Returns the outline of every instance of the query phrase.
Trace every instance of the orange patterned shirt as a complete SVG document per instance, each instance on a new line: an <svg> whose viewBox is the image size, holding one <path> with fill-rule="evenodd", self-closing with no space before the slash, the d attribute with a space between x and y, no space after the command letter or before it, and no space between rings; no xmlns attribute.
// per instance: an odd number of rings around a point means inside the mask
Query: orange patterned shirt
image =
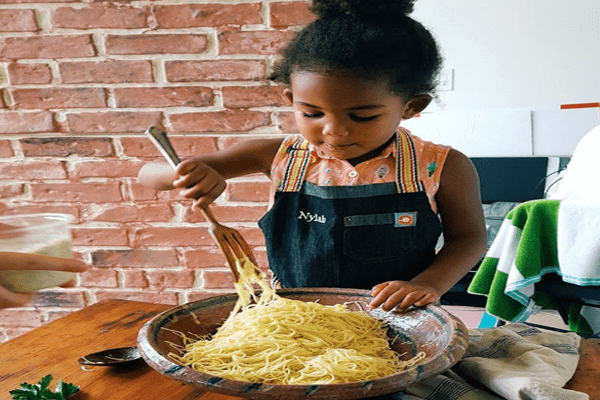
<svg viewBox="0 0 600 400"><path fill-rule="evenodd" d="M305 180L317 186L354 186L381 183L395 182L396 178L395 170L397 149L396 141L392 141L378 156L354 166L345 160L333 158L310 145L311 156L306 174ZM404 128L400 128L411 136L415 148L419 178L423 183L433 211L437 214L437 205L435 201L435 195L438 189L442 170L450 147L425 141L414 135ZM296 142L303 138L299 135L293 135L285 138L273 162L271 169L272 195L280 188L285 172L285 168L290 157L287 149Z"/></svg>

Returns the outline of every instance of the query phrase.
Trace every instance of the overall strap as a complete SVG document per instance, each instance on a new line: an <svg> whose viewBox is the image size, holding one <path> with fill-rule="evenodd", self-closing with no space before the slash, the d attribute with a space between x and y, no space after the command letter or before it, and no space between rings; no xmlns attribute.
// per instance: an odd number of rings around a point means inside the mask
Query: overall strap
<svg viewBox="0 0 600 400"><path fill-rule="evenodd" d="M405 193L426 191L423 183L419 178L417 158L414 144L412 139L409 134L401 129L399 129L396 134L397 141L396 174L396 183L398 193Z"/></svg>
<svg viewBox="0 0 600 400"><path fill-rule="evenodd" d="M289 154L289 159L287 163L283 180L279 187L279 191L286 192L298 192L302 186L310 158L309 142L303 138L300 138L284 150Z"/></svg>
<svg viewBox="0 0 600 400"><path fill-rule="evenodd" d="M409 193L426 191L423 182L419 179L418 166L415 146L410 135L401 129L396 132L397 144L396 171L396 185L398 193ZM284 150L289 154L283 179L279 187L279 191L286 192L298 192L302 187L311 156L309 148L310 145L308 141L301 137Z"/></svg>

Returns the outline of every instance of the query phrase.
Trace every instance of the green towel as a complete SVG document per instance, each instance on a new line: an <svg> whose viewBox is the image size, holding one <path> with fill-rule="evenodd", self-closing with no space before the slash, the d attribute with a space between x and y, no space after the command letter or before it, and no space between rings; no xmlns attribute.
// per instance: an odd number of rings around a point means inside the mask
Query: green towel
<svg viewBox="0 0 600 400"><path fill-rule="evenodd" d="M540 281L542 276L547 273L560 273L557 246L557 224L560 201L543 199L526 202L516 207L508 213L492 245L468 288L469 293L488 296L486 311L490 314L504 320L515 322L523 322L532 314L540 310L555 308L545 293L535 291L535 283ZM590 335L592 331L585 319L580 314L581 306L573 304L569 310L569 329L582 334Z"/></svg>

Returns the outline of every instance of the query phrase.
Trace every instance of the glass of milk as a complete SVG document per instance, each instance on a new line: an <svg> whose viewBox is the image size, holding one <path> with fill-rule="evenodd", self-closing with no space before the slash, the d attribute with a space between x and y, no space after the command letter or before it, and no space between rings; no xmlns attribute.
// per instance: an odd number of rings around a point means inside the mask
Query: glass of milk
<svg viewBox="0 0 600 400"><path fill-rule="evenodd" d="M56 257L71 258L71 233L69 224L74 220L73 216L68 214L48 213L19 215L0 217L0 252L13 252L42 254ZM11 271L0 270L0 284L8 289L16 292L33 291L59 285L69 281L77 277L75 272L31 270Z"/></svg>

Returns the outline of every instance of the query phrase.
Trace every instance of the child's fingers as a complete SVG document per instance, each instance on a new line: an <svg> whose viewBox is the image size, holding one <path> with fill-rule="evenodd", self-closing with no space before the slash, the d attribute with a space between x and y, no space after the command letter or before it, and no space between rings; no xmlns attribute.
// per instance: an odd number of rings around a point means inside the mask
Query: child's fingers
<svg viewBox="0 0 600 400"><path fill-rule="evenodd" d="M430 295L426 292L418 291L414 291L405 296L400 303L396 307L399 311L403 311L407 309L413 305L418 306L421 304L418 304Z"/></svg>
<svg viewBox="0 0 600 400"><path fill-rule="evenodd" d="M371 296L376 297L387 285L387 281L386 283L382 283L375 286L371 289Z"/></svg>
<svg viewBox="0 0 600 400"><path fill-rule="evenodd" d="M52 270L72 272L80 272L85 271L89 266L82 261L72 258L66 258L54 257L45 255L28 253L8 252L0 252L0 270Z"/></svg>
<svg viewBox="0 0 600 400"><path fill-rule="evenodd" d="M188 174L192 171L198 166L198 162L196 160L192 159L188 159L180 162L175 169L175 171L178 175L182 176Z"/></svg>

